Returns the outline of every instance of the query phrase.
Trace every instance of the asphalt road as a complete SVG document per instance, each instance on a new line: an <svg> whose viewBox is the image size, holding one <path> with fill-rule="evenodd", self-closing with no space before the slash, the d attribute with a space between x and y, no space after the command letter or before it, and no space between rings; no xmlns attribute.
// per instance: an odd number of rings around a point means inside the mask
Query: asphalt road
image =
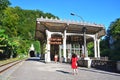
<svg viewBox="0 0 120 80"><path fill-rule="evenodd" d="M60 63L55 63L53 62L49 63L45 63L42 61L41 61L37 58L31 58L31 59L24 61L11 68L11 69L4 72L5 73L0 74L0 80L120 80L120 74L116 73L106 72L107 71L96 70L91 68L87 68L79 67L78 70L78 74L76 75L72 75L72 70L70 64Z"/></svg>

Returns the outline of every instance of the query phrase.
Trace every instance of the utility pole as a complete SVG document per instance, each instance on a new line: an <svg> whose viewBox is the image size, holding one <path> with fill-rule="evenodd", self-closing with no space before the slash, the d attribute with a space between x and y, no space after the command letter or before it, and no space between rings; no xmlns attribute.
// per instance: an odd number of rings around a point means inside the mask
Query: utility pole
<svg viewBox="0 0 120 80"><path fill-rule="evenodd" d="M84 39L84 51L85 57L88 57L88 55L86 47L86 32L87 30L84 24L84 19L80 16L76 14L72 13L71 14L72 16L76 16L80 18L82 21L83 22L83 26L82 30Z"/></svg>

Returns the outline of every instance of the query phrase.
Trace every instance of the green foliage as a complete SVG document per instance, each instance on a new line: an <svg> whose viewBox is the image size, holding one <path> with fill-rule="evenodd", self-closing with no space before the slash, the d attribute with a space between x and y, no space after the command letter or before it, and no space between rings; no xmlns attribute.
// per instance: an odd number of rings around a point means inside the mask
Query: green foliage
<svg viewBox="0 0 120 80"><path fill-rule="evenodd" d="M108 49L105 48L104 50L102 47L101 52L101 56L104 57L109 57L110 59L110 56L111 50L107 48Z"/></svg>
<svg viewBox="0 0 120 80"><path fill-rule="evenodd" d="M35 52L36 51L38 53L40 53L40 42L38 41L34 41Z"/></svg>
<svg viewBox="0 0 120 80"><path fill-rule="evenodd" d="M6 52L6 49L8 44L8 36L5 34L5 30L2 29L0 29L0 59L2 59L5 58L9 56L9 53L7 54L5 53ZM4 53L4 54L3 53ZM7 55L7 56L6 56Z"/></svg>
<svg viewBox="0 0 120 80"><path fill-rule="evenodd" d="M0 28L2 23L1 21L3 18L3 10L5 10L10 4L9 0L0 0Z"/></svg>
<svg viewBox="0 0 120 80"><path fill-rule="evenodd" d="M113 49L110 50L112 50L110 56L111 59L114 60L120 60L120 40L116 40L112 45L113 45Z"/></svg>
<svg viewBox="0 0 120 80"><path fill-rule="evenodd" d="M120 44L119 46L120 42L120 18L117 19L113 22L111 23L109 29L107 31L107 35L103 41L102 39L101 46L101 55L104 56L108 56L110 60L120 60Z"/></svg>
<svg viewBox="0 0 120 80"><path fill-rule="evenodd" d="M6 47L6 45L8 42L8 37L5 33L4 35L5 30L1 29L0 30L0 48L5 47Z"/></svg>
<svg viewBox="0 0 120 80"><path fill-rule="evenodd" d="M114 22L112 22L109 28L110 32L110 34L115 40L119 39L120 41L120 18L119 18Z"/></svg>
<svg viewBox="0 0 120 80"><path fill-rule="evenodd" d="M8 7L11 3L10 4L9 0L0 0L0 11L3 10Z"/></svg>
<svg viewBox="0 0 120 80"><path fill-rule="evenodd" d="M14 7L9 7L9 0L7 3L7 0L1 0L0 0L0 5L2 1L2 3L5 3L1 5L0 6L1 10L0 17L0 45L5 45L5 47L0 48L5 51L0 55L1 56L2 54L2 58L9 58L20 56L18 57L23 57L29 54L28 53L30 47L33 42L34 44L35 49L39 54L40 52L40 45L39 41L35 41L34 39L36 23L36 18L38 18L42 16L45 17L52 18L50 17L55 18L59 18L55 16L50 13L45 13L39 10L26 10L22 9L19 7L18 6ZM4 7L1 7L2 6Z"/></svg>
<svg viewBox="0 0 120 80"><path fill-rule="evenodd" d="M16 14L16 9L14 8L8 7L8 9L7 7L5 11L4 9L4 15L2 21L3 29L7 30L6 31L6 34L11 37L17 37L18 36L16 27L19 21L19 17L17 13Z"/></svg>
<svg viewBox="0 0 120 80"><path fill-rule="evenodd" d="M109 28L110 32L110 35L109 35L113 41L114 42L109 45L111 45L111 49L112 51L110 55L110 58L113 60L120 60L120 44L119 46L120 42L120 18L117 19L113 22L111 24Z"/></svg>
<svg viewBox="0 0 120 80"><path fill-rule="evenodd" d="M46 53L46 43L42 43L44 44L41 44L41 53L44 54Z"/></svg>
<svg viewBox="0 0 120 80"><path fill-rule="evenodd" d="M95 43L91 42L87 44L88 53L89 57L94 57L94 44Z"/></svg>

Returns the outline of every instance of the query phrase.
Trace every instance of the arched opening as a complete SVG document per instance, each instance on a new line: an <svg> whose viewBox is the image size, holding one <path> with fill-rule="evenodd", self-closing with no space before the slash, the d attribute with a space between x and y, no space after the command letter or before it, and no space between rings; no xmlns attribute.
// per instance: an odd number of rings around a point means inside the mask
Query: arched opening
<svg viewBox="0 0 120 80"><path fill-rule="evenodd" d="M35 57L35 51L31 50L29 54L30 54L30 57Z"/></svg>

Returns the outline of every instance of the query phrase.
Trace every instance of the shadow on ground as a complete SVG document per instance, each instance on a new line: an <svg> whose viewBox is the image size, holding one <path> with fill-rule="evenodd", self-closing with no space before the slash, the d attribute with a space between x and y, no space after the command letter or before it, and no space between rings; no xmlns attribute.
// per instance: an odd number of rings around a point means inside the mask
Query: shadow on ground
<svg viewBox="0 0 120 80"><path fill-rule="evenodd" d="M73 74L71 73L66 71L60 70L55 70L58 72L66 74Z"/></svg>
<svg viewBox="0 0 120 80"><path fill-rule="evenodd" d="M27 61L40 61L40 58L38 57L31 57L26 60Z"/></svg>

